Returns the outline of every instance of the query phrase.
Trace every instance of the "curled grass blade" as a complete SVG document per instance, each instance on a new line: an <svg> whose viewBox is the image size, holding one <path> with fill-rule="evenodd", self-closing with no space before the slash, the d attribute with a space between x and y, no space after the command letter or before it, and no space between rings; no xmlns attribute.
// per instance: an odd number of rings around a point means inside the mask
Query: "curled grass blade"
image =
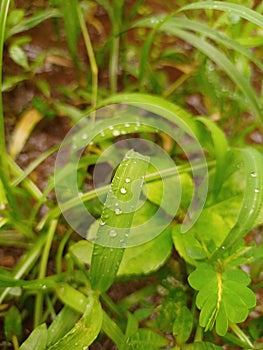
<svg viewBox="0 0 263 350"><path fill-rule="evenodd" d="M220 248L216 251L212 257L213 259L217 258L228 249L229 249L241 239L253 228L262 208L263 202L263 159L262 155L257 150L250 148L246 149L243 149L240 151L243 158L244 167L246 175L246 185L241 209L237 219L237 221L225 239Z"/></svg>
<svg viewBox="0 0 263 350"><path fill-rule="evenodd" d="M99 228L97 234L92 256L90 275L92 288L101 292L105 292L113 282L115 278L122 259L128 236L133 223L134 211L139 200L143 178L147 170L149 158L141 155L131 149L120 164L113 179L111 187L108 193L104 208L102 214Z"/></svg>
<svg viewBox="0 0 263 350"><path fill-rule="evenodd" d="M245 6L233 3L217 1L201 1L199 2L195 2L191 4L185 6L180 9L180 13L181 12L189 10L195 10L206 9L217 10L231 13L232 15L234 14L251 22L263 28L263 16L259 13Z"/></svg>

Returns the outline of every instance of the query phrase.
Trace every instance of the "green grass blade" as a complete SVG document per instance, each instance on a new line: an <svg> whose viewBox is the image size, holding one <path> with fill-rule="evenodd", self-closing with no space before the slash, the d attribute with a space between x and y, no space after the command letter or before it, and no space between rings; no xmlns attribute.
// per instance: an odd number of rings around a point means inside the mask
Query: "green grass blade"
<svg viewBox="0 0 263 350"><path fill-rule="evenodd" d="M1 172L0 176L2 180L4 187L7 187L8 183L9 176L8 169L8 163L6 149L5 127L4 120L3 104L2 97L2 92L3 86L2 75L3 73L2 69L3 65L3 51L5 38L6 22L9 8L10 4L10 0L3 0L1 5L0 14L0 164Z"/></svg>
<svg viewBox="0 0 263 350"><path fill-rule="evenodd" d="M171 23L179 28L180 28L197 32L213 40L218 43L222 44L231 49L239 53L250 60L258 66L263 71L263 66L262 62L245 47L241 45L238 41L232 39L227 35L223 32L215 29L203 23L197 21L186 19L180 18L176 18L176 22L172 19L163 25L169 26L171 21Z"/></svg>
<svg viewBox="0 0 263 350"><path fill-rule="evenodd" d="M53 18L61 17L61 12L56 9L48 9L46 10L42 10L38 12L36 12L33 16L26 18L22 21L20 22L16 25L8 29L5 36L5 39L7 39L14 35L28 30L31 29L40 24L44 21L48 19Z"/></svg>
<svg viewBox="0 0 263 350"><path fill-rule="evenodd" d="M127 239L132 225L134 214L133 208L135 208L139 199L144 176L148 167L148 157L143 156L131 149L126 155L124 159L120 164L113 179L110 191L108 192L106 202L102 214L99 228L97 233L96 242L94 246L92 257L90 275L92 288L101 292L105 292L113 282L116 276L120 263L122 259ZM128 211L130 207L132 211Z"/></svg>
<svg viewBox="0 0 263 350"><path fill-rule="evenodd" d="M244 165L246 176L246 185L243 200L242 206L239 213L236 224L233 227L227 236L222 244L220 249L216 251L212 258L214 259L231 247L241 239L253 228L262 208L263 202L263 159L262 155L255 149L250 148L248 149L243 149L240 151L243 158Z"/></svg>
<svg viewBox="0 0 263 350"><path fill-rule="evenodd" d="M216 172L214 182L214 193L215 197L216 197L220 190L224 180L225 176L226 156L227 156L228 146L226 138L224 132L215 125L212 121L208 119L203 117L200 117L196 119L201 122L203 124L210 130L213 143L214 147L214 154L216 161L217 165L216 166Z"/></svg>
<svg viewBox="0 0 263 350"><path fill-rule="evenodd" d="M249 21L263 28L263 16L259 13L247 7L238 4L226 2L218 1L201 1L199 2L195 2L191 4L185 6L180 9L180 12L190 10L194 10L207 9L218 10L231 13L231 15L236 15Z"/></svg>
<svg viewBox="0 0 263 350"><path fill-rule="evenodd" d="M91 345L98 335L101 329L103 316L101 305L98 298L97 294L91 292L87 299L87 303L85 311L82 317L70 331L62 338L55 344L48 348L48 350L62 350L69 349L73 350L86 349L90 345Z"/></svg>
<svg viewBox="0 0 263 350"><path fill-rule="evenodd" d="M75 64L78 65L77 43L80 31L80 27L78 11L78 0L72 0L64 1L60 0L59 3L61 12L63 16L64 22L64 26L66 34L68 46L71 55L73 59Z"/></svg>
<svg viewBox="0 0 263 350"><path fill-rule="evenodd" d="M247 100L249 104L250 108L258 119L263 125L262 107L256 95L254 90L250 84L247 80L231 61L227 57L227 56L214 46L207 41L194 34L190 33L186 30L179 29L176 25L177 18L175 18L164 23L165 24L159 29L168 34L176 36L189 43L198 49L202 52L209 58L217 64L236 84L243 93ZM148 26L152 27L153 25L148 18ZM144 21L146 26L147 21ZM175 24L173 26L173 20Z"/></svg>

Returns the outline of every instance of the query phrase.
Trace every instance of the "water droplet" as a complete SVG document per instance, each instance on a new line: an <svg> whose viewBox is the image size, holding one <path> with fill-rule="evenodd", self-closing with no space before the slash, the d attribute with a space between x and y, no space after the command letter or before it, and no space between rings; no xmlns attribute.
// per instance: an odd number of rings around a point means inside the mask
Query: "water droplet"
<svg viewBox="0 0 263 350"><path fill-rule="evenodd" d="M117 231L113 229L111 229L109 233L110 237L116 237L117 235Z"/></svg>
<svg viewBox="0 0 263 350"><path fill-rule="evenodd" d="M127 192L127 191L123 186L120 190L121 194L126 194Z"/></svg>
<svg viewBox="0 0 263 350"><path fill-rule="evenodd" d="M93 145L94 143L92 140L89 144L89 146Z"/></svg>
<svg viewBox="0 0 263 350"><path fill-rule="evenodd" d="M103 132L102 130L100 134L103 138L105 135L104 130Z"/></svg>
<svg viewBox="0 0 263 350"><path fill-rule="evenodd" d="M122 213L121 209L117 208L115 210L115 214L118 215L120 215Z"/></svg>
<svg viewBox="0 0 263 350"><path fill-rule="evenodd" d="M126 232L125 237L128 237L130 235L127 233Z"/></svg>
<svg viewBox="0 0 263 350"><path fill-rule="evenodd" d="M119 206L119 203L117 202L116 201L115 206Z"/></svg>
<svg viewBox="0 0 263 350"><path fill-rule="evenodd" d="M225 246L222 246L221 249L224 250L226 249Z"/></svg>
<svg viewBox="0 0 263 350"><path fill-rule="evenodd" d="M255 193L259 193L261 191L257 188L255 189L254 190Z"/></svg>
<svg viewBox="0 0 263 350"><path fill-rule="evenodd" d="M103 222L102 220L100 223L101 226L104 226L105 224L104 220Z"/></svg>
<svg viewBox="0 0 263 350"><path fill-rule="evenodd" d="M130 178L126 178L125 181L126 183L130 183L131 179Z"/></svg>
<svg viewBox="0 0 263 350"><path fill-rule="evenodd" d="M109 125L109 130L113 130L114 129L112 125L110 127Z"/></svg>
<svg viewBox="0 0 263 350"><path fill-rule="evenodd" d="M115 129L114 131L113 129L113 136L119 136L120 135L120 131Z"/></svg>
<svg viewBox="0 0 263 350"><path fill-rule="evenodd" d="M125 123L124 126L126 127L130 127L130 123Z"/></svg>
<svg viewBox="0 0 263 350"><path fill-rule="evenodd" d="M84 193L83 195L83 192L79 192L78 195L80 198L83 197Z"/></svg>
<svg viewBox="0 0 263 350"><path fill-rule="evenodd" d="M141 123L140 122L136 122L136 126L140 127L141 125Z"/></svg>
<svg viewBox="0 0 263 350"><path fill-rule="evenodd" d="M83 141L84 140L88 138L88 136L85 132L82 136Z"/></svg>
<svg viewBox="0 0 263 350"><path fill-rule="evenodd" d="M257 174L254 172L252 172L251 175L251 177L257 177Z"/></svg>
<svg viewBox="0 0 263 350"><path fill-rule="evenodd" d="M46 284L45 286L44 284L42 287L43 290L47 288Z"/></svg>

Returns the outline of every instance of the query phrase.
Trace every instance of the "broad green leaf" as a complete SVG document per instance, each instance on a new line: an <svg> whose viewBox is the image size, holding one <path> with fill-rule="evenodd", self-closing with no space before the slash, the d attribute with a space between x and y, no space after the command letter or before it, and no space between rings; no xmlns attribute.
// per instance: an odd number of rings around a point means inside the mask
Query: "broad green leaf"
<svg viewBox="0 0 263 350"><path fill-rule="evenodd" d="M159 350L161 346L162 347L166 346L168 342L168 340L156 333L150 329L147 329L141 328L133 335L127 338L120 350L134 350L132 349L141 350Z"/></svg>
<svg viewBox="0 0 263 350"><path fill-rule="evenodd" d="M101 306L98 297L95 293L90 293L87 298L87 302L84 313L82 317L70 331L62 338L55 343L55 344L48 348L50 350L64 350L66 349L77 350L86 348L93 343L93 342L97 337L101 329L103 315Z"/></svg>
<svg viewBox="0 0 263 350"><path fill-rule="evenodd" d="M156 270L165 263L169 256L171 252L172 244L170 237L170 231L171 230L167 229L157 237L151 241L139 246L135 247L126 248L123 257L122 261L119 268L118 275L139 275L146 274L152 272Z"/></svg>
<svg viewBox="0 0 263 350"><path fill-rule="evenodd" d="M222 202L204 209L196 222L187 233L181 233L180 224L174 227L172 236L174 243L176 249L183 258L189 263L196 266L196 261L205 259L211 253L215 250L215 248L220 246L230 229L231 229L230 222L233 224L235 217L233 219L230 212L226 213L231 201L227 203ZM213 250L210 253L209 250Z"/></svg>
<svg viewBox="0 0 263 350"><path fill-rule="evenodd" d="M181 173L183 174L168 177L160 180L150 181L144 186L143 190L148 199L152 202L158 205L161 205L167 214L174 216L176 215L175 209L173 205L170 204L177 200L179 205L184 209L188 207L191 201L193 194L193 183L192 179L189 174L185 173ZM162 203L162 199L164 195L164 186L168 189L170 188L170 193L168 190L166 195L166 200ZM160 160L161 168L162 166L165 171L165 162ZM169 163L166 168L169 168Z"/></svg>
<svg viewBox="0 0 263 350"><path fill-rule="evenodd" d="M46 350L47 342L47 329L46 324L41 324L33 330L33 331L30 335L20 347L19 350L33 350L31 349L38 350Z"/></svg>
<svg viewBox="0 0 263 350"><path fill-rule="evenodd" d="M68 332L72 329L78 320L80 316L79 312L66 305L62 309L55 318L51 324L48 329L48 341L47 346L51 346L64 336Z"/></svg>
<svg viewBox="0 0 263 350"><path fill-rule="evenodd" d="M108 193L102 214L99 228L97 234L92 256L90 273L92 289L103 292L107 290L113 282L115 278L121 262L129 234L133 221L135 209L138 203L144 176L147 170L149 158L141 155L131 149L120 164L112 181L111 189Z"/></svg>
<svg viewBox="0 0 263 350"><path fill-rule="evenodd" d="M18 338L20 338L22 334L22 318L20 313L18 309L14 306L13 306L6 312L4 322L4 329L6 340L10 341L12 340L12 336L14 335Z"/></svg>
<svg viewBox="0 0 263 350"><path fill-rule="evenodd" d="M173 326L173 334L176 338L176 343L181 344L185 343L188 339L191 333L193 325L193 316L189 309L185 306L181 307L179 307L175 314L175 318Z"/></svg>

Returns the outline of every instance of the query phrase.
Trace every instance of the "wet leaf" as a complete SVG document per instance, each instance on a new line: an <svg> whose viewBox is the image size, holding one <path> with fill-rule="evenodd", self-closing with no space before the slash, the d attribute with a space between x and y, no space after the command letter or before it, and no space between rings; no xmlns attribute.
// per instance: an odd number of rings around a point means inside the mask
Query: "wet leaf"
<svg viewBox="0 0 263 350"><path fill-rule="evenodd" d="M124 159L120 164L113 179L110 191L108 192L95 242L92 255L90 275L92 288L101 291L106 291L113 282L115 278L120 265L127 242L130 230L132 226L135 209L138 203L144 176L148 166L149 158L131 150L126 155Z"/></svg>

